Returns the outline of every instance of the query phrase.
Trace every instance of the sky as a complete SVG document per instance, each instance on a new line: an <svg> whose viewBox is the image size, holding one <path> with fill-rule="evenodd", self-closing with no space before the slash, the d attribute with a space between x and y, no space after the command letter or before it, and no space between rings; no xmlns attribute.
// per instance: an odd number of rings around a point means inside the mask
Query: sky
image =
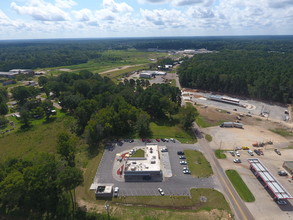
<svg viewBox="0 0 293 220"><path fill-rule="evenodd" d="M0 0L0 40L11 39L37 39L60 38L91 38L144 37L177 36L207 36L262 35L293 35L293 0Z"/></svg>

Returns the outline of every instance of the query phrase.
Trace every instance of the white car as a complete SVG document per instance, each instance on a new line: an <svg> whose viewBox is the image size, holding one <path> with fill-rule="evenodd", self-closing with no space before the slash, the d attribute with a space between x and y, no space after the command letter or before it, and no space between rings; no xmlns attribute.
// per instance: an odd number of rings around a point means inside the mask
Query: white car
<svg viewBox="0 0 293 220"><path fill-rule="evenodd" d="M119 187L115 187L114 190L114 196L117 197L119 192Z"/></svg>
<svg viewBox="0 0 293 220"><path fill-rule="evenodd" d="M236 163L241 163L241 160L239 159L234 159L233 162Z"/></svg>
<svg viewBox="0 0 293 220"><path fill-rule="evenodd" d="M180 161L180 165L187 165L187 161Z"/></svg>
<svg viewBox="0 0 293 220"><path fill-rule="evenodd" d="M167 148L163 148L162 147L161 152L168 152L168 149Z"/></svg>
<svg viewBox="0 0 293 220"><path fill-rule="evenodd" d="M158 188L158 190L162 197L163 196L165 195L163 190L160 188Z"/></svg>
<svg viewBox="0 0 293 220"><path fill-rule="evenodd" d="M190 170L188 169L186 169L182 171L184 172L182 173L187 174L191 174Z"/></svg>
<svg viewBox="0 0 293 220"><path fill-rule="evenodd" d="M235 152L236 156L240 157L240 153L237 151Z"/></svg>

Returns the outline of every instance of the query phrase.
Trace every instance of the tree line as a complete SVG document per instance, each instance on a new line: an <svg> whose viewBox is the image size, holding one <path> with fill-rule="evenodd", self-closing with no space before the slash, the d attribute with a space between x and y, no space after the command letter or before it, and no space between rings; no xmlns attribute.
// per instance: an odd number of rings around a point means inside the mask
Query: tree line
<svg viewBox="0 0 293 220"><path fill-rule="evenodd" d="M182 86L218 92L227 93L254 98L264 100L285 103L292 103L293 99L293 64L291 61L293 58L293 52L285 52L287 53L272 51L268 52L260 51L237 50L237 51L226 50L218 53L196 55L192 58L182 63L178 71L179 76Z"/></svg>
<svg viewBox="0 0 293 220"><path fill-rule="evenodd" d="M205 48L209 50L213 50L222 51L227 49L232 50L251 50L293 52L293 41L292 36L251 36L249 37L175 37L159 38L113 39L82 39L60 40L32 40L10 41L0 41L0 71L7 71L11 69L24 68L34 69L39 68L64 66L80 64L90 61L97 62L112 61L120 58L106 55L101 52L108 50L125 50L129 49L146 50L150 48L162 50L179 50Z"/></svg>

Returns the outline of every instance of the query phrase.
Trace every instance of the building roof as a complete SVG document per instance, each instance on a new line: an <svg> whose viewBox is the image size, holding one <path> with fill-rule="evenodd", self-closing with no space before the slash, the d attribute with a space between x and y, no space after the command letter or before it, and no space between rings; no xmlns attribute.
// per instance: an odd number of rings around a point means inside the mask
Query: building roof
<svg viewBox="0 0 293 220"><path fill-rule="evenodd" d="M293 198L289 192L278 182L268 170L260 161L259 159L248 159L248 161L250 164L260 177L266 184L274 195L279 199L293 199Z"/></svg>
<svg viewBox="0 0 293 220"><path fill-rule="evenodd" d="M131 158L131 157L126 160L125 167L125 171L159 171L161 170L160 165L159 153L159 149L157 144L147 144L146 146L142 147L138 147L135 149L141 149L145 151L145 157L143 158Z"/></svg>

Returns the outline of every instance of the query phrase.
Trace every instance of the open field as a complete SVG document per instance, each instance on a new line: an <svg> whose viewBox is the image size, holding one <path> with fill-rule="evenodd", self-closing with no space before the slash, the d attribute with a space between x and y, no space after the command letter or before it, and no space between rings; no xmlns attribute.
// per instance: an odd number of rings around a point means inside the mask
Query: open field
<svg viewBox="0 0 293 220"><path fill-rule="evenodd" d="M201 152L193 150L184 150L185 156L186 154L186 159L192 176L201 177L207 177L213 174L213 172L210 163L209 163Z"/></svg>
<svg viewBox="0 0 293 220"><path fill-rule="evenodd" d="M57 67L53 68L48 68L44 70L50 71L47 73L52 75L59 74L63 70L77 72L77 71L86 70L90 71L94 73L99 73L118 68L118 69L124 66L128 66L137 65L136 68L132 67L127 70L126 69L121 72L117 70L116 74L113 73L114 77L125 72L130 72L141 68L139 65L150 63L155 62L149 59L156 59L160 57L166 56L168 54L156 52L142 52L135 50L129 50L125 51L119 50L108 50L110 51L101 52L102 56L115 58L111 60L113 61L93 60L89 61L89 62L77 65Z"/></svg>
<svg viewBox="0 0 293 220"><path fill-rule="evenodd" d="M193 135L186 132L181 128L177 125L172 126L164 125L159 125L153 122L151 122L150 125L151 130L153 135L151 136L154 138L175 138L182 143L195 143L196 141L195 137Z"/></svg>
<svg viewBox="0 0 293 220"><path fill-rule="evenodd" d="M149 196L127 197L123 197L113 198L112 202L114 203L125 204L146 205L158 207L168 207L172 209L181 208L179 207L184 207L188 210L188 207L197 206L192 210L204 210L221 209L229 211L229 206L224 197L221 193L216 190L212 189L205 189L197 188L195 189L191 189L190 194L191 192L191 198L186 196ZM206 202L201 201L202 197L206 197Z"/></svg>
<svg viewBox="0 0 293 220"><path fill-rule="evenodd" d="M242 199L246 202L251 202L255 201L255 198L249 189L240 176L237 172L238 171L232 170L227 170L225 171L228 177L236 190Z"/></svg>
<svg viewBox="0 0 293 220"><path fill-rule="evenodd" d="M56 142L58 133L59 133L65 129L63 122L63 118L59 118L54 121L47 123L43 124L35 124L33 127L26 131L22 131L20 130L0 138L0 150L1 152L0 157L0 161L8 158L15 157L22 157L27 156L33 153L40 152L44 152L55 153Z"/></svg>

